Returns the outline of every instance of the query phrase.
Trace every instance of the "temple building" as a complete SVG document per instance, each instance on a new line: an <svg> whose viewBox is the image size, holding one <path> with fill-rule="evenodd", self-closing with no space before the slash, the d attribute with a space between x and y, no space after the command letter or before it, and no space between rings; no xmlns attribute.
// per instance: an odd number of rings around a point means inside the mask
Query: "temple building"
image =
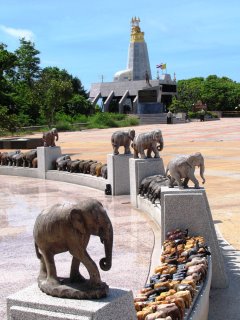
<svg viewBox="0 0 240 320"><path fill-rule="evenodd" d="M172 97L177 94L176 81L174 78L172 81L170 74L163 74L157 77L157 79L153 80L149 60L147 45L144 39L144 32L140 31L140 18L133 17L131 21L131 34L128 52L128 57L127 68L124 70L116 72L113 79L113 82L108 82L92 83L89 96L93 104L96 104L99 99L102 98L103 104L103 111L108 112L113 111L121 113L148 114L155 114L165 112L172 100Z"/></svg>

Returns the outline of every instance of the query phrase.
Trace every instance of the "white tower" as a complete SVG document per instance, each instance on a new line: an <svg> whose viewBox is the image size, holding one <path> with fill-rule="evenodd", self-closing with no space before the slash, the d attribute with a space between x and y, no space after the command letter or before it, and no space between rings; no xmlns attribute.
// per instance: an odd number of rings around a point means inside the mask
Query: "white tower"
<svg viewBox="0 0 240 320"><path fill-rule="evenodd" d="M150 80L152 79L150 66L148 54L147 45L144 39L144 32L141 32L139 25L140 19L135 17L131 19L131 36L128 53L128 58L127 69L122 71L117 72L114 76L114 81L140 80L146 80L146 71Z"/></svg>

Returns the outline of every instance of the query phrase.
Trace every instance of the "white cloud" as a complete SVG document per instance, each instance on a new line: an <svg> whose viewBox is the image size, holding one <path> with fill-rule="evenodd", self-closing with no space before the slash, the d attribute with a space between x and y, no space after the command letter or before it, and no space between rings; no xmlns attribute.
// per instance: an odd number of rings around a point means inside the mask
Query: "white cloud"
<svg viewBox="0 0 240 320"><path fill-rule="evenodd" d="M31 41L33 40L34 36L33 32L31 30L23 29L18 29L7 27L3 25L0 25L0 29L7 34L13 37L18 38L24 38L29 41Z"/></svg>

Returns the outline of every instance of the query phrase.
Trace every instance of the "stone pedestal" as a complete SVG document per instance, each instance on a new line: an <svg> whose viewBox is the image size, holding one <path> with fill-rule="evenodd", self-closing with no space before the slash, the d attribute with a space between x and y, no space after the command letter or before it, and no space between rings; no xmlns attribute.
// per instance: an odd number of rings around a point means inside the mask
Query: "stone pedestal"
<svg viewBox="0 0 240 320"><path fill-rule="evenodd" d="M131 154L127 155L123 154L116 155L110 154L109 153L107 157L108 177L108 181L111 185L112 189L112 195L126 195L130 194L130 187L129 168L129 160L134 156Z"/></svg>
<svg viewBox="0 0 240 320"><path fill-rule="evenodd" d="M97 300L84 300L66 299L49 296L39 290L37 283L12 295L7 298L7 310L8 320L45 320L47 319L56 320L60 319L69 320L136 320L136 314L133 301L133 295L131 291L115 288L111 288L109 292L109 296L105 298Z"/></svg>
<svg viewBox="0 0 240 320"><path fill-rule="evenodd" d="M47 170L49 170L53 169L53 164L56 159L61 156L61 148L56 146L57 147L39 147L37 148L38 166L39 178L45 179Z"/></svg>
<svg viewBox="0 0 240 320"><path fill-rule="evenodd" d="M184 229L188 228L190 233L193 235L200 235L204 237L211 250L212 258L212 287L217 288L226 288L228 285L228 281L224 266L222 254L220 250L214 225L211 212L205 190L203 189L191 189L191 188L182 190L178 188L171 189L167 187L162 187L161 200L161 240L164 241L166 233L177 228Z"/></svg>
<svg viewBox="0 0 240 320"><path fill-rule="evenodd" d="M137 198L139 186L142 180L146 177L158 174L161 175L165 175L164 165L163 162L162 158L150 158L146 159L130 159L129 165L130 175L130 185L131 203L132 205L137 207Z"/></svg>

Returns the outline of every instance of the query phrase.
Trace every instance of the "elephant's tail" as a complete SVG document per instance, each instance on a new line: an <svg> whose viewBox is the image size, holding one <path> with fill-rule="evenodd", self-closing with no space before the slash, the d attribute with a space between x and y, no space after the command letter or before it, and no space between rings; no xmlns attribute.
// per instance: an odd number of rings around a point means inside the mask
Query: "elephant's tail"
<svg viewBox="0 0 240 320"><path fill-rule="evenodd" d="M40 254L39 249L35 241L35 248L36 254L38 259L41 259L42 255Z"/></svg>

